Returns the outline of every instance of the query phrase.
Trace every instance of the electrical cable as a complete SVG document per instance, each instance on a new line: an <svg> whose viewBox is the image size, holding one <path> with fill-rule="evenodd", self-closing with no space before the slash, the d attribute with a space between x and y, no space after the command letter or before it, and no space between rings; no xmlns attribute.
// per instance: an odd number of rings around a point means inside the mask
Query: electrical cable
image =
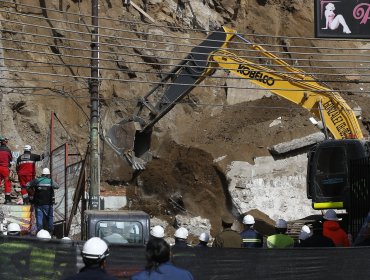
<svg viewBox="0 0 370 280"><path fill-rule="evenodd" d="M139 25L152 26L154 27L168 29L168 25L164 25L152 24L140 21L125 20L117 19L113 19L110 17L99 16L99 20L106 20L121 23L134 24ZM241 35L246 35L270 38L298 39L306 39L316 41L322 41L324 38L307 37L289 36L279 36L268 34L243 33L238 33ZM72 15L81 17L81 16L89 18L94 17L91 15L83 14L79 13L75 13L48 8L42 8L39 6L34 6L21 3L16 3L17 6L21 6L31 8L35 8L40 10L44 10L50 12L54 12L61 13L64 15ZM173 29L175 28L179 30L184 30L194 32L199 32L203 33L208 31L201 29L181 27L170 27ZM352 42L357 40L353 38L341 38L340 41L348 41ZM337 38L325 38L326 41L333 41L337 43L339 39ZM2 3L14 5L15 3L6 0L2 0ZM359 42L363 42L365 39L358 39Z"/></svg>
<svg viewBox="0 0 370 280"><path fill-rule="evenodd" d="M72 76L68 75L68 77L75 77L77 76ZM358 70L358 68L354 68L357 70ZM44 73L39 73L42 74L46 74ZM322 74L320 73L315 73L318 74ZM130 81L131 83L131 80L127 80ZM264 57L263 57L263 58L267 59ZM120 78L119 81L121 81ZM56 37L51 37L54 38ZM97 78L100 79L102 78ZM292 47L291 45L290 47ZM270 64L269 66L271 66ZM223 69L222 67L221 69ZM80 77L79 75L78 77ZM241 79L243 79L242 77ZM357 80L356 82L358 82ZM284 53L285 53L285 52L284 51ZM289 53L290 53L290 52L289 51ZM255 58L255 57L254 56L254 58ZM312 61L312 60L311 59L311 61ZM363 62L363 61L362 60L362 62ZM147 64L147 63L146 62L146 64ZM290 72L289 71L289 73L290 73ZM337 82L338 82L338 81L337 80Z"/></svg>
<svg viewBox="0 0 370 280"><path fill-rule="evenodd" d="M178 101L180 102L168 103L164 102L164 104L174 104L176 105L181 104L185 105L209 107L232 107L230 108L238 107L258 109L273 109L280 110L278 109L295 110L305 110L297 104L293 104L293 103L289 106L275 106L257 105L259 106L253 105L246 105L241 103L239 104L223 104L207 103L201 102L193 103L195 102ZM103 100L107 101L112 100L119 100L126 103L128 106L127 102L131 103L132 107L126 106L127 109L136 109L137 99L131 99L116 97L113 98L99 98L99 100ZM40 96L45 97L56 97L69 98L71 97L40 94L39 93ZM311 111L314 110L320 110L317 108L312 108ZM89 99L89 97L85 97L83 98ZM352 111L356 111L356 109L352 109ZM36 94L30 94L33 96ZM255 88L250 88L253 89ZM347 109L342 109L345 110Z"/></svg>
<svg viewBox="0 0 370 280"><path fill-rule="evenodd" d="M305 61L312 62L336 62L334 63L349 62L353 63L356 62L360 62L363 64L370 63L370 61L358 60L342 60L334 59L336 60L314 59L310 58L306 59L300 58L284 58L284 61L305 62ZM111 52L111 51L98 50L101 54L105 54L124 55L136 57L139 56L136 54ZM91 59L91 56L85 56L67 55L51 53L46 54L56 56L54 55L69 57L87 59ZM180 60L185 61L189 60L197 62L199 60L184 58L183 59L179 58L170 57L156 56L157 59L165 59ZM263 59L272 60L264 56L245 56L239 55L238 58L249 59ZM61 45L57 48L71 50L91 52L91 49L86 49L67 47ZM12 48L0 47L0 49L6 50L10 50L22 52L29 52L31 51ZM27 44L33 45L44 46L50 48L49 44L38 43L34 43L28 42ZM1 40L6 41L24 43L24 41L4 38ZM368 67L357 67L350 68L346 67L342 67L342 69L363 69L368 70ZM311 67L312 66L298 65L293 67L298 69ZM143 50L159 51L158 49L154 48L139 48ZM117 62L118 60L100 58L99 61L113 61ZM285 67L280 65L260 64L261 65L279 67ZM188 55L190 53L182 50L177 53L183 53ZM137 48L133 46L119 45L124 47L133 48ZM162 64L168 66L177 66L179 65L173 64ZM321 65L314 68L325 69ZM245 52L256 51L254 50L250 50L244 49ZM199 54L201 53L193 52L193 54ZM39 54L42 52L33 52ZM348 54L342 54L344 55L349 56ZM260 50L256 52L261 53ZM152 63L157 65L159 63ZM234 51L233 49L227 48L229 49ZM229 57L226 54L225 57Z"/></svg>
<svg viewBox="0 0 370 280"><path fill-rule="evenodd" d="M23 22L21 26L28 25L34 27L44 28L51 29L56 29L59 31L63 31L75 33L80 34L85 34L89 36L91 35L91 32L81 32L73 30L62 29L54 27L39 25L32 24L28 24ZM109 28L105 28L116 32L119 31L123 32L132 33L136 35L139 34L149 36L154 34L135 31ZM309 48L332 49L337 50L342 48L317 47L307 46L290 46L290 48ZM6 13L13 13L18 14L24 16L28 16L46 20L54 20L49 18L45 19L45 17L38 17L30 15L25 15L21 13L12 12L6 11ZM126 37L121 37L105 35L100 34L100 37L103 38L108 37L106 38L122 39L126 40ZM355 51L364 50L368 50L368 48L364 49L359 48L353 49L355 48L343 48L343 50L357 50ZM267 46L272 47L286 47L283 44L277 45L266 44ZM178 39L178 36L161 35L165 38L168 37L174 39ZM3 22L7 22L20 24L19 21L13 21L4 19ZM168 44L168 42L155 41L148 41L150 42L161 44ZM182 38L185 40L202 40L202 38L192 39L194 38ZM77 24L75 23L66 21L56 20L57 22L70 23ZM128 38L134 40L139 40L141 39ZM217 40L209 40L211 41L220 42ZM232 41L229 43L237 43ZM263 46L263 43L258 45ZM140 40L143 41L147 41L149 40ZM82 25L86 27L86 24ZM311 54L317 54L316 52ZM89 27L94 27L93 25ZM192 46L197 46L196 44ZM216 32L218 31L213 31Z"/></svg>
<svg viewBox="0 0 370 280"><path fill-rule="evenodd" d="M13 48L0 47L0 49L4 50L20 52L25 53L34 53L42 55L49 55L54 56L57 54L52 53L48 53L35 51L25 50L21 50ZM300 74L315 75L347 75L345 74L321 73L317 72L313 73L309 73L305 72ZM274 70L276 71L265 71L263 72L270 73L286 74L290 74L292 73L288 71L286 72L278 71ZM266 66L271 68L276 67L285 67L281 65L261 64L257 64L261 66ZM157 63L143 62L136 62L136 61L132 63L139 64L146 64L151 65L149 64L156 65L156 66L160 65L162 65ZM72 55L61 55L65 57L80 58L86 58L87 60L87 57L76 56ZM367 70L367 68L359 67L356 67L352 68L349 69L362 70L361 69ZM332 69L332 67L314 67L318 69L324 68L322 69ZM164 65L174 66L178 66L180 65L172 64L161 64ZM100 59L100 60L113 62L112 61L111 59L110 59ZM193 66L190 65L186 67L192 68L197 66ZM348 67L340 67L343 69L348 69L350 68ZM230 70L232 69L222 68L222 69L226 70ZM297 66L291 66L293 67L298 69ZM366 74L362 74L362 76L366 76ZM189 59L189 61L195 61L190 59ZM310 66L304 66L308 68ZM113 60L116 61L120 61L118 60ZM194 60L197 61L199 60ZM233 64L235 63L230 63Z"/></svg>
<svg viewBox="0 0 370 280"><path fill-rule="evenodd" d="M89 76L78 76L72 75L58 74L42 72L37 72L22 70L6 70L9 72L21 73L25 73L29 75L41 75L63 77L71 77L81 79L90 80L93 79ZM322 90L297 89L291 89L277 88L271 87L268 89L264 89L262 90L279 91L293 91L297 92L301 91L322 92ZM182 85L187 86L190 84L182 83L166 83L158 81L157 82L147 81L140 81L139 83L142 84L165 85ZM131 79L104 78L98 77L100 78L93 78L100 81L118 81L123 82L138 83L138 82ZM229 88L227 89L236 88L246 88L244 87L237 87L225 85L203 85L197 84L196 87L203 88L215 88L213 87L222 88ZM328 89L324 92L338 92L336 89L336 91ZM370 81L362 81L362 83L370 83ZM305 81L295 81L296 83L300 83ZM357 83L357 81L350 81L353 83ZM1 79L8 79L6 78L0 78ZM235 78L238 79L244 79L242 78Z"/></svg>
<svg viewBox="0 0 370 280"><path fill-rule="evenodd" d="M158 44L172 45L177 47L181 46L192 47L199 47L199 45L194 45L175 43L171 42L153 41L145 39L139 39L123 37L111 36L106 36L99 34L100 38L108 37L111 39L119 39L128 40L131 42L142 42L145 44L151 43ZM63 40L71 42L75 42L91 44L91 40L89 41L82 40L63 37L63 38L52 36L46 35L42 35L33 33L17 31L17 34L28 35L37 37L48 38ZM348 56L348 54L342 54L316 53L309 52L307 53L290 51L289 54L305 55L314 56ZM99 45L102 46L136 48L140 48L139 46L116 44L100 42ZM285 47L285 45L257 44L257 45L261 46L276 47ZM244 42L237 42L229 41L228 44L237 44L252 45L255 43L248 44ZM280 54L285 54L288 52L282 51L274 51L272 50L268 52L279 55ZM245 49L232 48L228 47L223 49L227 50L240 51L245 51ZM362 54L351 54L351 56L370 57L370 55ZM36 27L40 27L52 29L58 29L53 27L34 25L29 26ZM323 50L329 48L317 47L312 47L302 46L305 48L311 48ZM141 47L142 49L159 51L159 48L153 48ZM345 50L351 50L360 51L361 49L348 48ZM258 50L251 49L247 51L254 52L261 52ZM11 32L10 30L4 29L0 29L3 32ZM219 40L212 40L208 39L208 41L223 42ZM291 46L288 48L298 48L298 46ZM178 53L187 53L184 51L178 51ZM87 35L91 36L91 33L84 33ZM333 60L330 62L337 62L337 60ZM22 26L28 24L22 23ZM198 40L206 40L204 38ZM162 51L166 51L166 49L162 49ZM7 19L2 21L7 22ZM11 21L13 23L20 23ZM334 49L338 51L338 48ZM295 60L292 57L291 60Z"/></svg>
<svg viewBox="0 0 370 280"><path fill-rule="evenodd" d="M274 81L285 81L299 83L305 83L309 82L324 83L330 82L343 83L370 83L369 81L358 79L350 81L346 80L320 79L316 78L302 80L289 78L281 78L279 79L274 79ZM116 68L100 67L99 70L114 71L131 72L143 74L167 75L171 75L173 73L169 72L158 71L154 73L149 71L139 70L126 70L128 71L118 69ZM74 67L90 69L90 66L83 66L71 64L52 63L38 62L37 61L21 60L23 62L27 62L40 63L48 65L51 65L56 68L59 67ZM21 65L17 66L11 66L0 66L0 70L4 71L15 72L19 72L18 68L25 68ZM23 73L27 73L35 75L42 73L48 75L46 72L33 72L29 69L40 68L47 68L47 66L32 66L28 65L28 70L24 70ZM314 73L316 75L321 76L319 75L333 76L334 78L345 77L351 74L342 73L338 74L330 73ZM228 76L228 80L247 80L251 81L256 78L250 77L240 77L235 74L232 76ZM226 76L219 76L214 74L206 77L209 79L224 79ZM221 67L213 68L216 70L230 70L230 69ZM259 72L277 74L277 73L273 71L255 71ZM362 78L370 76L370 74L357 74L357 75L362 77ZM194 76L191 74L181 73L182 76ZM292 72L279 72L278 74L288 74ZM304 75L312 75L313 73L308 72ZM84 79L90 79L90 76L85 76ZM131 83L136 81L130 78ZM110 78L105 78L105 80L110 80ZM13 61L13 59L5 59L8 60ZM67 75L68 78L73 76ZM35 81L34 79L27 81ZM14 61L18 61L16 58ZM103 78L97 78L101 80ZM22 81L26 81L23 78ZM48 81L44 80L46 82Z"/></svg>
<svg viewBox="0 0 370 280"><path fill-rule="evenodd" d="M226 89L251 89L255 91L277 91L290 92L288 91L295 92L305 92L309 91L313 94L320 93L348 93L348 90L330 89L324 91L322 90L318 90L296 89L276 88L272 88L266 89L266 88L244 87L237 86L217 85L205 85L197 84L199 85L195 85L195 87L200 88L215 88L215 87L219 89L223 88ZM187 85L189 84L170 83L152 82L142 81L139 83L144 84L152 84L169 85L173 84L180 85ZM360 91L351 90L350 92L353 93L368 93L370 92L358 90ZM1 78L0 76L0 80L3 79L7 79L5 78ZM132 80L122 80L124 81L130 81Z"/></svg>

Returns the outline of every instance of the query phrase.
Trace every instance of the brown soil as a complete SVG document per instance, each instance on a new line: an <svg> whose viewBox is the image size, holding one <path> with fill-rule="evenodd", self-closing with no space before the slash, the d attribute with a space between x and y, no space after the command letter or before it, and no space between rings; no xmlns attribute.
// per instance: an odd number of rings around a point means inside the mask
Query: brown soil
<svg viewBox="0 0 370 280"><path fill-rule="evenodd" d="M275 96L226 107L178 105L155 128L152 147L155 157L137 179L137 186L123 175L128 168L119 157L108 150L102 151L102 194L106 195L127 193L131 208L140 209L173 223L175 213L185 213L195 216L200 215L211 220L213 234L219 230L220 225L219 218L222 213L232 211L231 202L226 190L227 182L224 174L229 163L235 160L252 162L255 157L269 155L268 146L307 135L317 130L308 121L310 114L298 106ZM158 82L160 74L152 65L147 65L137 50L148 47L163 48L152 43L135 41L129 42L128 37L135 39L144 38L167 41L176 40L154 35L142 35L151 28L179 37L184 52L189 51L188 40L182 38L204 37L201 32L191 32L189 27L184 25L184 21L171 11L165 1L149 5L148 13L156 19L161 28L142 23L140 15L135 9L123 9L121 1L103 1L99 12L102 18L107 17L141 22L134 25L119 21L102 20L100 24L113 30L101 28L102 35L113 35L109 38L102 38L102 43L111 44L108 48L101 44L101 50L105 52L101 63L103 79L100 86L102 121L102 128L106 129L135 107L137 98L149 90L152 82ZM1 132L14 139L15 146L21 146L26 142L36 146L35 150L43 151L48 134L49 112L54 111L60 118L81 151L85 152L89 139L89 103L88 80L77 78L61 79L63 91L56 90L47 80L57 79L46 75L43 82L30 73L15 74L7 73L17 81L7 81L10 91L3 93L10 101L2 101L2 115ZM10 30L2 33L4 48L26 50L21 52L4 51L4 57L18 60L6 59L4 64L11 69L38 71L38 67L19 60L47 61L51 65L45 72L88 77L90 73L89 67L73 69L70 65L90 65L90 35L83 24L78 28L74 25L60 26L48 17L75 22L74 16L55 13L44 14L45 19L25 16L29 14L40 14L43 10L24 7L10 7L15 13L2 12L1 17L13 22L2 22L2 28ZM305 41L300 37L313 37L313 1L262 0L250 1L212 0L224 21L223 25L234 28L259 43L276 45L282 43L275 36L293 36L291 45L332 47L332 41ZM76 14L91 14L90 1L42 1L19 0L18 3L37 6L45 2L48 8L56 10L62 5L63 10ZM195 88L187 99L195 103L225 104L225 90L213 89ZM358 104L362 107L364 127L370 129L370 100L367 96L342 94L351 106ZM33 31L50 37L38 37L23 34L26 27L17 23L22 21L41 26ZM158 63L173 63L171 56L180 56L175 50L164 53L152 51L147 57L170 56ZM347 83L342 77L342 83L329 83L329 87L349 90L358 90L359 85ZM54 30L79 29L78 41L69 41L64 39L77 36L64 31L56 42ZM45 91L17 91L18 84L25 87L46 87L52 90ZM185 26L187 34L180 34L165 26L178 26ZM303 62L308 66L331 66L314 61ZM36 40L45 46L20 44L15 42L26 42ZM213 82L210 78L203 83L222 86L226 80ZM269 127L272 121L281 117L281 125ZM78 19L79 23L89 23L91 19L86 16ZM356 47L355 42L348 42L340 47ZM268 34L272 37L258 36L254 38L249 34ZM53 29L47 30L41 27L53 24ZM73 59L73 55L85 56L85 59ZM270 224L269 219L261 214L261 219ZM55 96L46 95L54 89ZM215 164L213 160L226 156ZM313 49L300 49L302 53ZM282 51L282 47L276 47L276 51ZM303 55L292 58L308 58ZM72 49L63 49L64 44ZM54 55L57 50L63 55ZM72 54L69 59L63 54ZM168 67L159 70L165 73ZM74 52L73 48L84 50ZM64 67L52 66L60 64Z"/></svg>

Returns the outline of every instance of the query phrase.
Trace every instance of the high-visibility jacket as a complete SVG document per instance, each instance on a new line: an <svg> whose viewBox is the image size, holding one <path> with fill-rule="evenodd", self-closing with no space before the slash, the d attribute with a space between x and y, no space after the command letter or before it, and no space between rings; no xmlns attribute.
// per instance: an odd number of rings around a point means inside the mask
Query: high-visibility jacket
<svg viewBox="0 0 370 280"><path fill-rule="evenodd" d="M12 153L10 149L6 146L5 145L1 145L0 148L0 167L4 167L8 168L10 167L10 163L12 160Z"/></svg>
<svg viewBox="0 0 370 280"><path fill-rule="evenodd" d="M251 228L245 230L240 234L242 238L242 247L247 248L257 248L262 247L263 243L263 238L261 234L255 230Z"/></svg>
<svg viewBox="0 0 370 280"><path fill-rule="evenodd" d="M41 156L36 154L25 152L24 154L20 155L17 159L16 166L16 170L18 175L30 175L35 176L36 174L36 162L41 160Z"/></svg>
<svg viewBox="0 0 370 280"><path fill-rule="evenodd" d="M270 248L287 248L294 247L294 239L287 235L283 234L274 234L276 235L272 235L267 238L267 247Z"/></svg>

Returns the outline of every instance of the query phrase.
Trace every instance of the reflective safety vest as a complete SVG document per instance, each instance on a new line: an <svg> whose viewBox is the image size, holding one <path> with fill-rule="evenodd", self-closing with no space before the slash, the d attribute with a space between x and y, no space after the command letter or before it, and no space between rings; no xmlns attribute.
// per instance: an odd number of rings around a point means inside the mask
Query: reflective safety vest
<svg viewBox="0 0 370 280"><path fill-rule="evenodd" d="M269 236L267 239L267 247L270 248L289 248L294 247L294 240L290 236L283 234L274 234L276 235Z"/></svg>
<svg viewBox="0 0 370 280"><path fill-rule="evenodd" d="M255 230L251 228L245 230L240 234L242 238L242 247L245 248L251 248L262 247L263 243L263 239L262 235Z"/></svg>

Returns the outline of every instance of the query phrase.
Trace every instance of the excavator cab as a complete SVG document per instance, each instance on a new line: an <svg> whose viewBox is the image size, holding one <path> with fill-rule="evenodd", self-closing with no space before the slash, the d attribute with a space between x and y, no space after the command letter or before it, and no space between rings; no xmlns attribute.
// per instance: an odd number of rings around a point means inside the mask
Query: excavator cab
<svg viewBox="0 0 370 280"><path fill-rule="evenodd" d="M347 209L350 190L349 177L349 166L351 161L369 156L369 141L354 139L344 139L342 140L327 140L316 145L308 154L307 177L307 197L312 200L312 207L317 210L324 209Z"/></svg>

